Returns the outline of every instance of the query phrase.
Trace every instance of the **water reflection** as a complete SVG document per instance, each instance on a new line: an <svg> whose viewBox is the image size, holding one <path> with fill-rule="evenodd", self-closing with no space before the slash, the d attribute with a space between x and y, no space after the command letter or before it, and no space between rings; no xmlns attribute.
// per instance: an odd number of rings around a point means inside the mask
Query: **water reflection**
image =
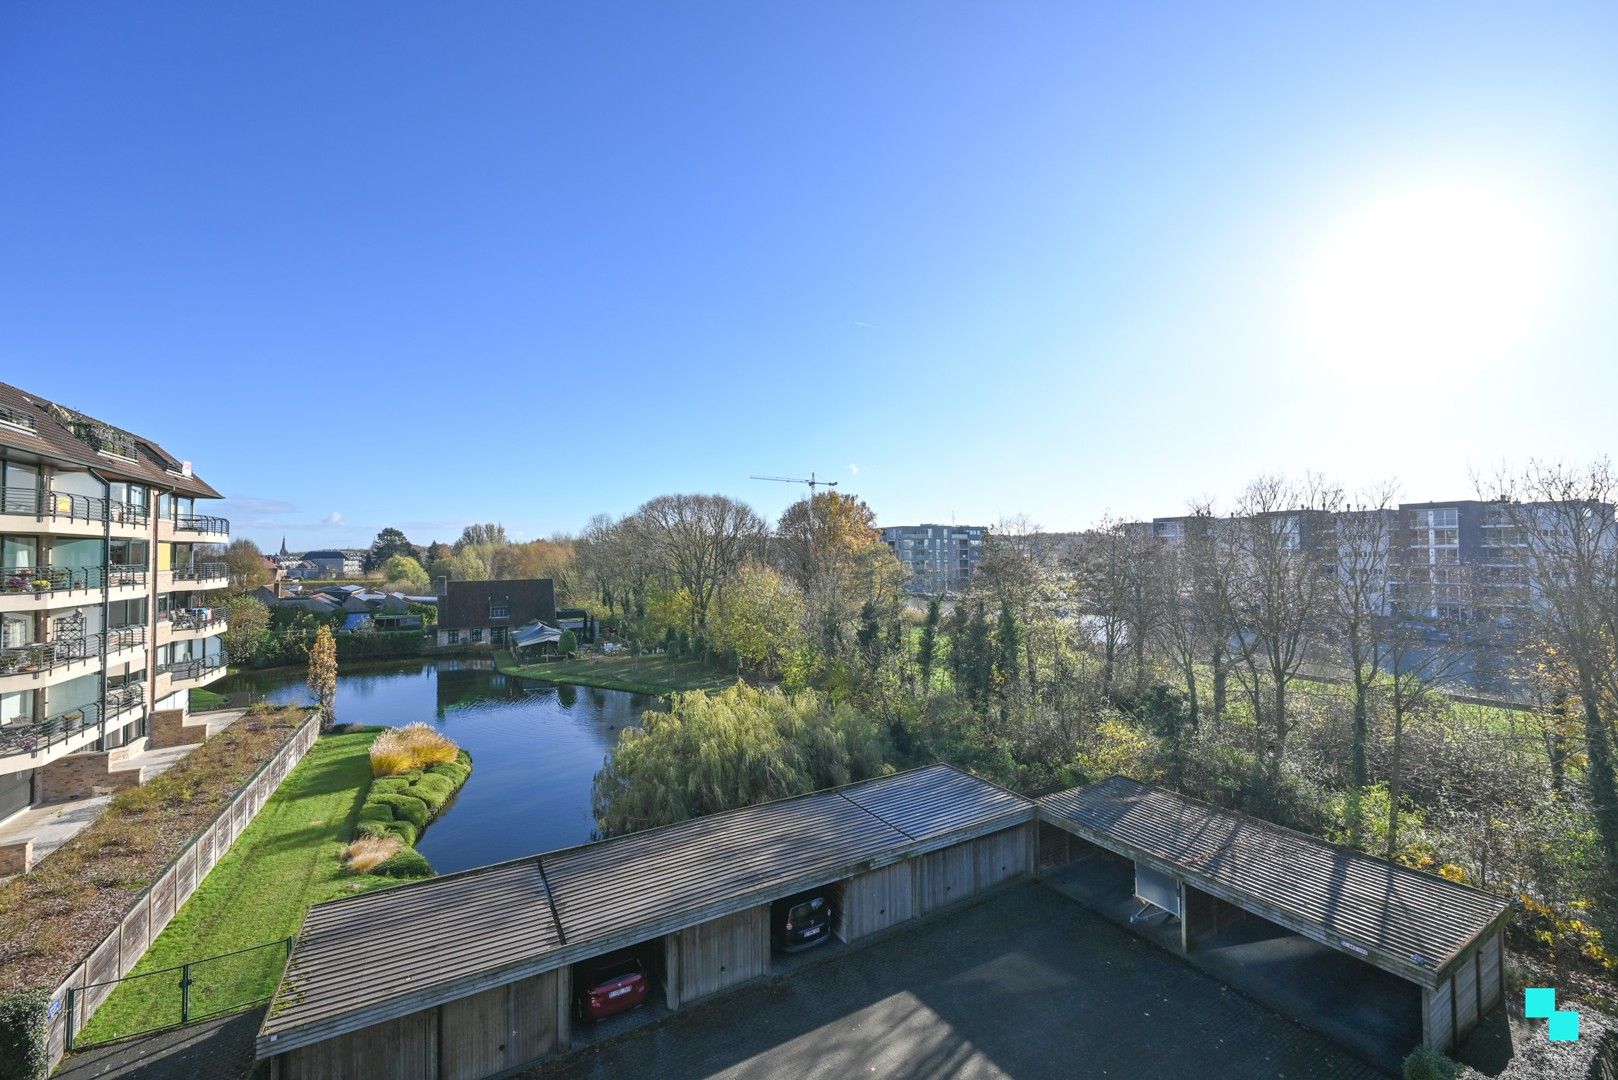
<svg viewBox="0 0 1618 1080"><path fill-rule="evenodd" d="M351 666L340 673L336 706L339 722L398 726L417 721L433 723L473 754L475 770L453 805L429 829L417 846L440 874L589 841L594 829L590 798L592 780L622 729L638 725L641 713L660 704L654 697L596 688L543 683L502 675L486 660L446 659ZM282 703L308 703L313 700L299 671L243 672L212 687L222 693L252 692Z"/></svg>

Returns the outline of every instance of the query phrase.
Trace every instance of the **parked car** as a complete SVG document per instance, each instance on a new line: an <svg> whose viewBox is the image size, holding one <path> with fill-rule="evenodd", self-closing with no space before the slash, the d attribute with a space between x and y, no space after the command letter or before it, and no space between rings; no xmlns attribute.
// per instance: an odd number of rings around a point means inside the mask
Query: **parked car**
<svg viewBox="0 0 1618 1080"><path fill-rule="evenodd" d="M620 951L582 962L575 968L575 1013L582 1020L600 1020L643 1004L648 994L648 981L643 964L633 951Z"/></svg>
<svg viewBox="0 0 1618 1080"><path fill-rule="evenodd" d="M830 938L834 914L834 902L830 890L823 888L800 893L772 903L772 942L777 951L792 952L816 945Z"/></svg>

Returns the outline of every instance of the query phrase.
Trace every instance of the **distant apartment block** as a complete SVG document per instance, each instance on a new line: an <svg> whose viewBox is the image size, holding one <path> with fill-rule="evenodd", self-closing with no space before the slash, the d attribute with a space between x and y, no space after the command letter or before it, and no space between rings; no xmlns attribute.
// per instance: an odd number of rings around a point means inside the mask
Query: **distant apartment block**
<svg viewBox="0 0 1618 1080"><path fill-rule="evenodd" d="M968 586L981 558L987 527L925 524L913 526L892 526L881 529L882 538L908 572L907 590L917 595L936 595L964 590Z"/></svg>
<svg viewBox="0 0 1618 1080"><path fill-rule="evenodd" d="M209 593L229 585L225 566L216 553L229 538L229 522L198 510L220 494L182 462L151 441L61 405L0 383L0 821L38 802L96 793L97 770L104 778L113 763L146 747L150 715L167 710L187 711L189 691L224 674L220 637L225 628L223 609L209 607Z"/></svg>

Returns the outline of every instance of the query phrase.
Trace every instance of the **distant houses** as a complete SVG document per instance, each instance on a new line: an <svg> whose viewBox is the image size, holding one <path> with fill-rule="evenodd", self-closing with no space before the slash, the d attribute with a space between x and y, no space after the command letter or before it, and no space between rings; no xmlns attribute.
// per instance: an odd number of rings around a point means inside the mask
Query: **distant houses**
<svg viewBox="0 0 1618 1080"><path fill-rule="evenodd" d="M330 585L295 591L297 587L278 582L255 591L256 598L271 608L297 608L321 617L330 617L341 612L345 616L339 632L374 630L419 630L424 628L422 617L410 609L412 605L438 605L439 597L432 595L413 596L399 592L379 592L362 585Z"/></svg>

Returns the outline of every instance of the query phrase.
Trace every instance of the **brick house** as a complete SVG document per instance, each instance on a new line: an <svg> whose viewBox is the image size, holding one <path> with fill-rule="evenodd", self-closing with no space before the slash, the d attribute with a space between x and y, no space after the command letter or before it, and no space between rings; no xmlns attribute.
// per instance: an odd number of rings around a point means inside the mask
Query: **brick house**
<svg viewBox="0 0 1618 1080"><path fill-rule="evenodd" d="M554 584L552 579L536 579L493 581L458 581L439 579L439 609L435 643L438 647L504 647L509 630L537 620L551 626L557 625Z"/></svg>

